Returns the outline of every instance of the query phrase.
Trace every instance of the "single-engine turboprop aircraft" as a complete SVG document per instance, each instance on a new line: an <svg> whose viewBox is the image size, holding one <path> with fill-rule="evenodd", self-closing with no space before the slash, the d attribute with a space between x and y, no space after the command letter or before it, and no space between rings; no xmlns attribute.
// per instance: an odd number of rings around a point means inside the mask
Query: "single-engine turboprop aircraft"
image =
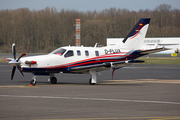
<svg viewBox="0 0 180 120"><path fill-rule="evenodd" d="M146 34L149 25L150 19L151 18L141 18L139 21L130 32L124 39L121 44L120 46L114 45L115 46L97 47L96 45L93 47L73 46L69 46L61 47L57 49L46 55L23 57L27 54L22 54L17 60L16 57L15 42L12 46L13 58L6 58L5 61L9 61L9 64L13 65L12 73L11 75L11 79L12 81L16 68L17 68L24 77L23 72L29 72L33 74L33 80L30 81L31 85L35 86L36 84L36 80L35 76L38 75L49 75L50 77L50 82L53 84L57 83L57 80L55 76L55 73L90 73L92 77L89 81L89 85L93 85L98 82L97 81L96 72L109 69L113 69L113 72L117 69L130 64L138 63L142 63L145 61L135 60L135 59L148 54L163 51L168 49L164 48L160 48L147 50L141 50L139 49L141 46Z"/></svg>

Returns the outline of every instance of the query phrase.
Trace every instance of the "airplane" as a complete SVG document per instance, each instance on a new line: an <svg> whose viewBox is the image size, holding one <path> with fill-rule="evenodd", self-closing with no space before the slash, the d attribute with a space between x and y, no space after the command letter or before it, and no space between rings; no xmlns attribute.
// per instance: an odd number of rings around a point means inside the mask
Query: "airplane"
<svg viewBox="0 0 180 120"><path fill-rule="evenodd" d="M5 61L9 61L9 64L13 65L12 73L11 76L11 80L13 80L14 75L16 68L20 71L20 73L24 76L23 72L28 72L34 75L30 83L31 86L36 86L36 75L48 75L49 79L52 84L57 84L57 79L55 76L56 73L66 73L81 74L90 73L91 75L89 82L90 85L94 85L97 83L97 79L96 72L112 69L112 77L115 70L121 68L125 66L130 65L137 63L143 63L146 61L138 60L134 60L140 57L151 53L163 51L168 49L164 47L155 49L145 50L140 50L148 28L150 22L150 18L141 18L134 27L129 33L123 40L121 46L116 45L112 46L98 47L97 44L93 47L75 46L67 46L61 47L55 50L48 54L44 55L40 55L34 56L24 57L26 54L23 53L20 57L16 58L16 54L15 43L12 44L13 58L6 58Z"/></svg>

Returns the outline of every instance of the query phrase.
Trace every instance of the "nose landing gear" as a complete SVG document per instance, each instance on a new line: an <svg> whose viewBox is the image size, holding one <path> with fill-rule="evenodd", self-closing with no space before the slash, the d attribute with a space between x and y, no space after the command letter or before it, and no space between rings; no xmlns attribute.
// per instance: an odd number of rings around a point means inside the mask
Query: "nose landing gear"
<svg viewBox="0 0 180 120"><path fill-rule="evenodd" d="M35 76L33 77L32 78L32 79L30 83L30 86L36 86L36 76Z"/></svg>

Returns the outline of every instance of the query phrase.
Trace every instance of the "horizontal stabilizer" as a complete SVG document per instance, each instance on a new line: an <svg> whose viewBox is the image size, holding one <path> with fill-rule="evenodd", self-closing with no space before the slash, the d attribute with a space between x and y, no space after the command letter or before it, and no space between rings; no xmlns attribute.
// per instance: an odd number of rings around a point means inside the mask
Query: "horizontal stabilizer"
<svg viewBox="0 0 180 120"><path fill-rule="evenodd" d="M158 52L165 51L166 50L170 50L170 49L163 47L161 48L153 49L141 51L140 50L139 54L144 55L153 53Z"/></svg>

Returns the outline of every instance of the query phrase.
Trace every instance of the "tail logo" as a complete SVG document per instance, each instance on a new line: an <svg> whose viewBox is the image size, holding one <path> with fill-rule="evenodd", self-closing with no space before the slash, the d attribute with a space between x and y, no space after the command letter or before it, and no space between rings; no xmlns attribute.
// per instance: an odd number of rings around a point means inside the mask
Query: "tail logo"
<svg viewBox="0 0 180 120"><path fill-rule="evenodd" d="M124 39L122 42L124 43L128 40L126 39L132 39L136 37L140 32L140 31L145 25L149 24L150 20L150 18L141 18L139 21L129 33Z"/></svg>
<svg viewBox="0 0 180 120"><path fill-rule="evenodd" d="M143 26L142 22L141 24L140 22L138 28L136 28L134 32L130 35L129 39L133 39L135 37L139 34L141 29Z"/></svg>

